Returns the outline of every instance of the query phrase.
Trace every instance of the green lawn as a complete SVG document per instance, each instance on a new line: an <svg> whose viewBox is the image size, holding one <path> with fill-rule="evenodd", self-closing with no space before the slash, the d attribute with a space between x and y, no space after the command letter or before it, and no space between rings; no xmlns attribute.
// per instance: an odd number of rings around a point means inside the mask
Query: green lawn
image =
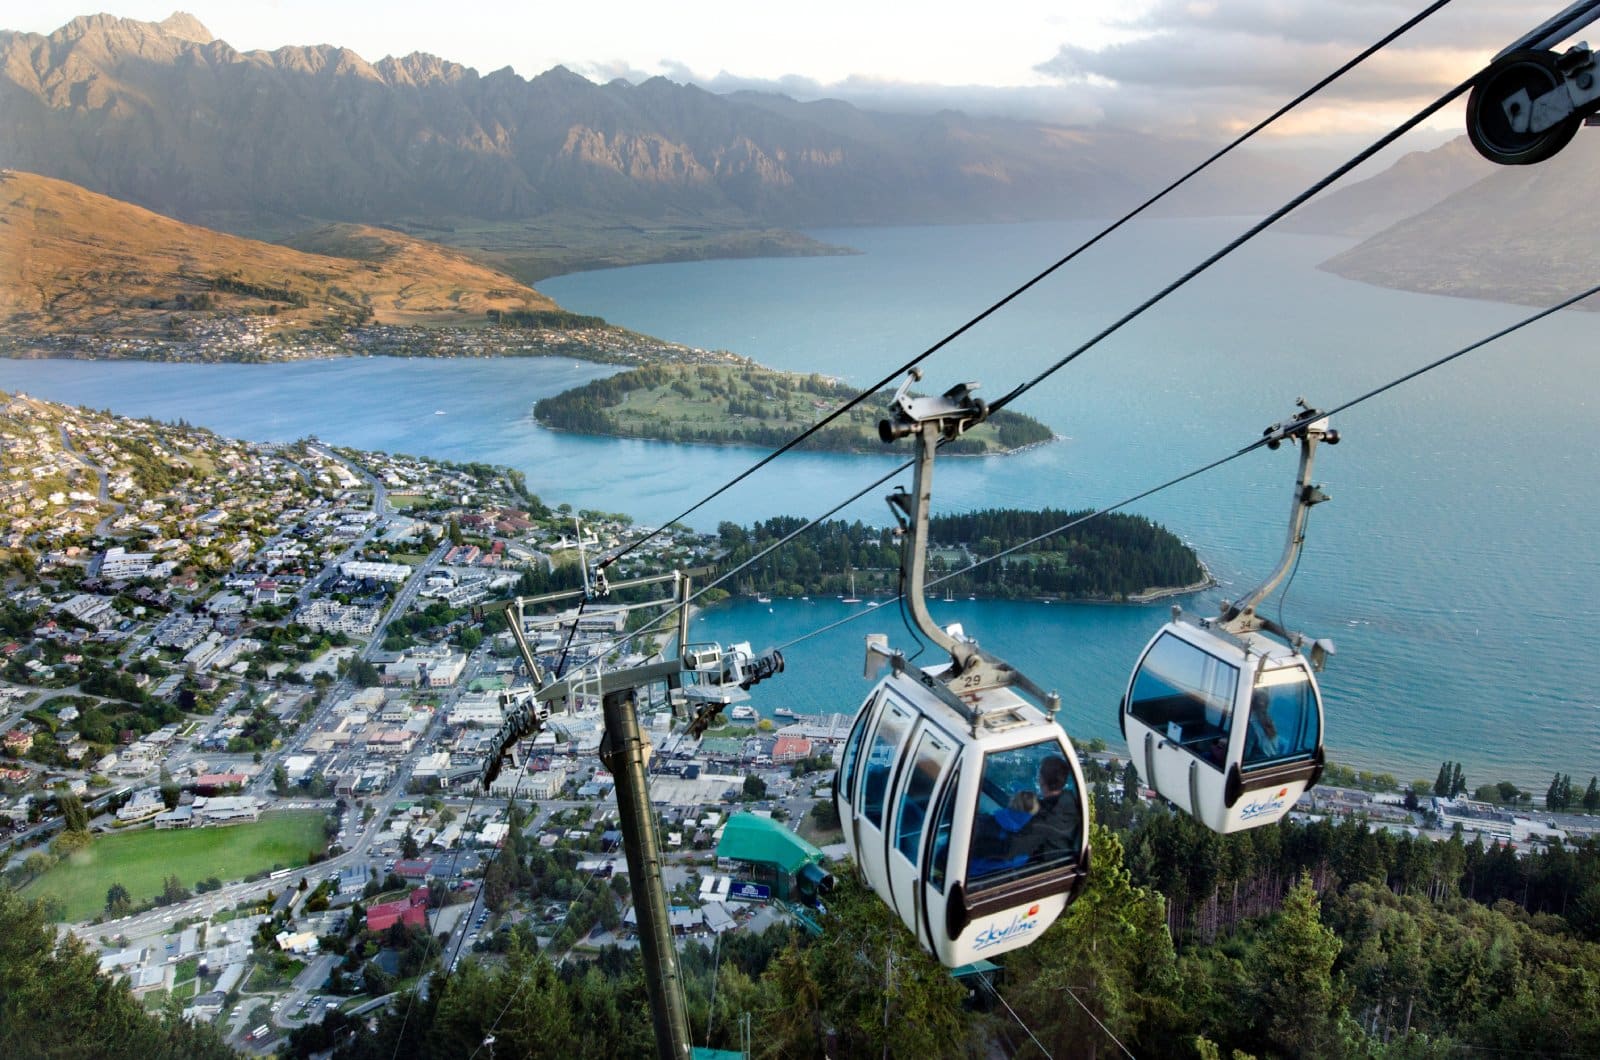
<svg viewBox="0 0 1600 1060"><path fill-rule="evenodd" d="M122 882L138 905L160 893L165 876L175 873L187 888L213 875L233 881L267 869L306 865L311 852L325 849L324 816L316 810L266 815L257 823L215 828L144 831L96 837L90 847L51 870L25 889L30 898L57 898L63 903L67 922L83 921L103 912L107 891L113 882Z"/></svg>

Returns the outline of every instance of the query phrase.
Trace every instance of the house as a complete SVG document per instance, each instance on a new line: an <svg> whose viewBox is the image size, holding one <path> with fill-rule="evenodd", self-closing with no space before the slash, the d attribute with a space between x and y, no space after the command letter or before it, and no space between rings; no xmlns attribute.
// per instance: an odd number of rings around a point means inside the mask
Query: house
<svg viewBox="0 0 1600 1060"><path fill-rule="evenodd" d="M398 923L414 926L426 927L428 890L424 887L419 887L411 892L406 898L369 907L366 912L366 925L369 931L381 932Z"/></svg>
<svg viewBox="0 0 1600 1060"><path fill-rule="evenodd" d="M396 862L393 868L395 874L403 879L414 880L424 880L430 873L433 866L433 861L428 859L421 859L407 860L403 859Z"/></svg>

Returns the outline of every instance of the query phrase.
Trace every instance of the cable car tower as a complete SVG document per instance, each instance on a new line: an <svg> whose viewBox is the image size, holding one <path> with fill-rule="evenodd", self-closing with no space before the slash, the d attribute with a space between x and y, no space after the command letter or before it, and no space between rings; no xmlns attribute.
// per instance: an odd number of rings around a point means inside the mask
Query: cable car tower
<svg viewBox="0 0 1600 1060"><path fill-rule="evenodd" d="M689 644L687 636L691 575L704 572L677 572L606 585L598 571L589 588L515 599L481 609L479 615L495 610L506 610L507 624L533 686L501 692L504 721L495 734L480 779L487 792L517 742L541 732L554 704L569 705L577 694L598 692L601 697L605 729L599 755L613 777L659 1057L663 1060L688 1060L692 1051L687 1008L662 877L663 858L649 794L646 767L651 747L638 722L635 693L642 686L664 682L675 705L682 703L689 733L702 734L725 705L756 683L785 669L782 655L774 649L755 657L746 645ZM595 676L546 678L522 627L524 606L603 594L610 591L671 581L675 590L672 598L635 606L675 606L678 612L677 657L624 669L603 670Z"/></svg>
<svg viewBox="0 0 1600 1060"><path fill-rule="evenodd" d="M923 595L934 455L941 440L957 437L986 418L987 406L971 394L977 384L961 384L939 397L912 397L908 388L921 375L915 369L893 398L892 418L880 423L879 436L887 443L911 435L917 443L913 491L893 493L888 499L905 535L902 593L918 632L946 652L946 661L921 669L877 635L868 636L866 677L890 669L861 706L839 762L834 795L848 849L863 878L928 951L948 967L958 967L1026 945L1044 933L1080 889L1088 872L1087 799L1076 751L1054 718L1061 702L1002 659L984 650L955 626L942 630L928 613Z"/></svg>
<svg viewBox="0 0 1600 1060"><path fill-rule="evenodd" d="M1322 413L1300 401L1297 415L1264 431L1266 447L1277 450L1285 440L1300 444L1300 457L1287 541L1280 561L1265 581L1237 601L1223 604L1218 619L1194 619L1174 605L1172 618L1146 646L1121 703L1120 721L1130 756L1144 784L1216 832L1227 833L1276 822L1320 776L1324 767L1322 700L1313 672L1322 668L1334 645L1286 629L1257 610L1299 560L1309 508L1330 498L1311 479L1317 443L1337 444L1339 436Z"/></svg>

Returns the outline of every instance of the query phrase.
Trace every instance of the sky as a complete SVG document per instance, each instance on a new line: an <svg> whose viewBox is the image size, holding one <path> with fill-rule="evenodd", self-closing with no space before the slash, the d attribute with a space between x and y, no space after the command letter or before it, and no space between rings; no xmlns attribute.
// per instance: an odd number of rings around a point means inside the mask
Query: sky
<svg viewBox="0 0 1600 1060"><path fill-rule="evenodd" d="M664 76L717 91L750 88L780 91L800 99L831 97L878 109L957 108L968 112L1206 136L1239 131L1419 11L1427 0L986 0L974 5L932 0L807 0L802 5L723 0L562 0L382 0L35 0L0 14L0 28L47 34L79 15L98 11L153 22L183 9L236 49L270 50L287 45L341 44L370 61L421 50L488 73L508 66L528 78L559 64L596 81ZM1331 92L1274 129L1280 139L1330 142L1382 132L1472 73L1513 39L1565 6L1566 0L1453 0L1393 48L1376 57ZM1437 120L1435 132L1460 131L1458 113Z"/></svg>

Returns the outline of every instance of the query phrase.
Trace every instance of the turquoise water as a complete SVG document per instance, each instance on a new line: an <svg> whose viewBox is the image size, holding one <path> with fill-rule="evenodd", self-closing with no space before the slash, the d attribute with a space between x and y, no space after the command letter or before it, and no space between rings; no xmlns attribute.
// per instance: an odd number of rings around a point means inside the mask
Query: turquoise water
<svg viewBox="0 0 1600 1060"><path fill-rule="evenodd" d="M1600 478L1593 466L1598 385L1590 365L1594 316L1567 312L1339 417L1344 443L1319 450L1318 477L1334 500L1314 510L1304 560L1286 595L1284 622L1338 644L1324 681L1331 752L1344 761L1430 779L1444 758L1464 761L1470 783L1506 778L1542 790L1556 768L1582 781L1600 769L1600 664L1575 635L1600 619ZM995 506L1102 507L1239 448L1290 411L1296 397L1332 406L1527 315L1527 308L1385 291L1318 272L1313 265L1347 244L1333 238L1268 235L1033 390L1014 406L1047 421L1063 440L1015 457L943 461L937 470L936 505L950 511ZM261 441L314 434L342 444L516 465L548 502L631 512L646 524L668 519L749 465L757 453L564 436L537 428L528 415L533 400L612 370L568 361L353 360L268 366L191 366L0 361L0 388L134 414L186 420ZM540 285L566 307L684 343L732 349L768 364L872 383L1076 243L1084 226L1056 224L816 232L864 251L861 256L652 266L567 276ZM1075 263L927 362L927 390L976 379L991 398L1038 372L1246 226L1243 220L1152 221ZM987 646L1064 693L1064 721L1075 735L1116 737L1114 705L1133 659L1168 609L956 602L951 613ZM1281 550L1295 455L1288 449L1257 453L1136 505L1193 543L1224 586L1188 605L1201 611L1255 583ZM778 514L817 515L894 466L890 457L788 455L687 520L703 528ZM852 711L862 695L858 623L791 649L791 672L755 690L758 705ZM777 645L845 613L838 601L781 601L714 608L696 632ZM867 498L844 514L885 523L882 499ZM907 642L897 615L884 614L872 627Z"/></svg>

